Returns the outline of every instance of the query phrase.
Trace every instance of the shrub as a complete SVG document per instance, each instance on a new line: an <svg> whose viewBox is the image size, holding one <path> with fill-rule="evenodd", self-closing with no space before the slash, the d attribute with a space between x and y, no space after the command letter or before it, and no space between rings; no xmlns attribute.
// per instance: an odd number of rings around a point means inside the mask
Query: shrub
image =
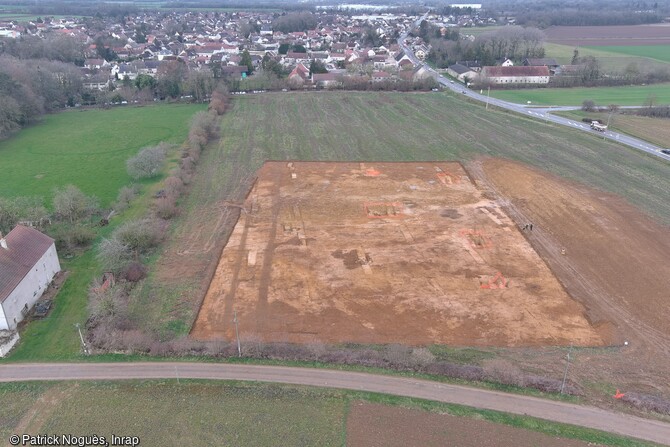
<svg viewBox="0 0 670 447"><path fill-rule="evenodd" d="M140 263L136 262L132 262L128 264L124 270L122 275L125 280L131 282L137 282L145 278L147 273L147 268Z"/></svg>
<svg viewBox="0 0 670 447"><path fill-rule="evenodd" d="M524 386L527 387L536 389L543 392L553 393L557 393L561 392L562 385L562 380L555 379L538 376L530 375L524 377ZM566 382L565 386L563 388L563 394L580 395L581 393L578 387Z"/></svg>
<svg viewBox="0 0 670 447"><path fill-rule="evenodd" d="M518 386L522 386L524 381L523 379L523 375L519 368L507 361L502 359L494 359L486 361L483 368L487 379L488 380L505 384Z"/></svg>
<svg viewBox="0 0 670 447"><path fill-rule="evenodd" d="M162 142L156 146L145 147L134 157L127 160L127 171L130 176L136 180L155 177L160 173L160 169L165 159L166 153L170 146L169 144Z"/></svg>
<svg viewBox="0 0 670 447"><path fill-rule="evenodd" d="M158 199L155 213L159 218L167 220L177 215L178 211L174 198L170 197L164 197Z"/></svg>
<svg viewBox="0 0 670 447"><path fill-rule="evenodd" d="M131 249L117 238L114 237L110 239L103 239L98 248L97 258L105 271L117 273L123 270L133 259L133 253Z"/></svg>
<svg viewBox="0 0 670 447"><path fill-rule="evenodd" d="M410 358L411 354L411 349L407 346L402 345L398 344L391 344L386 346L383 353L383 357L387 362L393 366L403 368L411 366Z"/></svg>
<svg viewBox="0 0 670 447"><path fill-rule="evenodd" d="M195 164L195 160L191 157L190 156L182 158L181 163L181 172L189 172L189 173L193 171Z"/></svg>
<svg viewBox="0 0 670 447"><path fill-rule="evenodd" d="M96 236L95 231L89 227L79 224L72 225L61 223L59 224L55 224L50 227L48 232L54 239L58 249L68 251L85 247L92 243Z"/></svg>
<svg viewBox="0 0 670 447"><path fill-rule="evenodd" d="M228 92L225 86L219 86L212 94L208 109L215 112L219 115L223 115L226 111L228 99Z"/></svg>
<svg viewBox="0 0 670 447"><path fill-rule="evenodd" d="M162 241L163 233L159 223L151 219L132 220L118 228L114 233L114 237L118 239L121 243L129 249L138 253L145 253L150 249L155 247Z"/></svg>
<svg viewBox="0 0 670 447"><path fill-rule="evenodd" d="M622 398L623 401L637 408L662 414L670 415L670 400L664 399L660 397L656 396L633 392L627 392Z"/></svg>
<svg viewBox="0 0 670 447"><path fill-rule="evenodd" d="M190 147L193 149L201 150L207 143L209 139L214 133L215 119L215 115L207 112L199 112L194 115L192 120L188 138ZM190 152L191 156L193 157L193 151Z"/></svg>
<svg viewBox="0 0 670 447"><path fill-rule="evenodd" d="M416 365L421 366L425 366L435 362L436 358L435 355L430 352L430 350L424 347L419 348L412 349L411 356L412 360Z"/></svg>
<svg viewBox="0 0 670 447"><path fill-rule="evenodd" d="M183 189L184 183L179 177L175 176L170 176L165 180L164 184L164 188L168 196L172 197L176 199L180 196Z"/></svg>
<svg viewBox="0 0 670 447"><path fill-rule="evenodd" d="M131 186L125 186L120 189L118 194L116 203L114 205L114 210L121 211L125 209L129 206L131 201L136 197L139 192L139 189L137 185Z"/></svg>
<svg viewBox="0 0 670 447"><path fill-rule="evenodd" d="M53 201L54 210L58 216L72 223L84 218L89 217L97 211L98 207L96 198L87 196L83 192L73 185L68 185L64 187L56 189Z"/></svg>
<svg viewBox="0 0 670 447"><path fill-rule="evenodd" d="M101 284L97 281L95 281L89 292L89 312L92 318L97 318L110 319L124 311L125 298L124 293L122 288L117 286L111 287L104 290L100 289Z"/></svg>
<svg viewBox="0 0 670 447"><path fill-rule="evenodd" d="M73 242L76 246L81 247L87 246L92 243L96 236L95 231L89 227L82 225L76 225L70 228L70 234Z"/></svg>

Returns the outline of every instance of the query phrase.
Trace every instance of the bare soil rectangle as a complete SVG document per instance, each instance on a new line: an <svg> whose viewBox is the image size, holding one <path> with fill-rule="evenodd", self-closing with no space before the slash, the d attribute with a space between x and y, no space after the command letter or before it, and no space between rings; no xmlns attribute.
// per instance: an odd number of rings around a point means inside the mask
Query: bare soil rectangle
<svg viewBox="0 0 670 447"><path fill-rule="evenodd" d="M234 311L238 317L240 337L304 343L327 342L481 345L486 346L601 345L605 342L584 315L584 307L570 297L524 237L522 229L506 215L498 203L479 190L459 163L441 162L387 163L265 162L219 262L191 335L198 339L235 339Z"/></svg>

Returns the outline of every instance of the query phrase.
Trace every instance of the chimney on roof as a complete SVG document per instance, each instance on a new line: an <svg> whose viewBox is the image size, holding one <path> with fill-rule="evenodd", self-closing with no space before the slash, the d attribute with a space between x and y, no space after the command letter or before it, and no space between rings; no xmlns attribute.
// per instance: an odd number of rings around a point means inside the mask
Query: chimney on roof
<svg viewBox="0 0 670 447"><path fill-rule="evenodd" d="M8 248L6 240L3 235L1 231L0 233L0 247L6 250L8 250Z"/></svg>

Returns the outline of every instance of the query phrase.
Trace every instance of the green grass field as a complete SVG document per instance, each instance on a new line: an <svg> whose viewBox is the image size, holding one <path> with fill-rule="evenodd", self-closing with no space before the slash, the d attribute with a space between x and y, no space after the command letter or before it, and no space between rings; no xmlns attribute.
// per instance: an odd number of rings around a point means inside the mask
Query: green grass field
<svg viewBox="0 0 670 447"><path fill-rule="evenodd" d="M598 51L605 51L610 53L614 53L631 56L644 57L657 60L668 63L670 63L670 45L641 45L637 46L586 46L580 48L585 48Z"/></svg>
<svg viewBox="0 0 670 447"><path fill-rule="evenodd" d="M146 107L121 107L108 110L75 110L46 116L43 121L23 130L10 139L0 142L0 156L2 160L3 172L0 182L0 195L5 197L22 196L39 196L45 198L45 205L50 207L54 188L69 184L79 187L84 193L98 197L103 207L107 206L116 198L119 188L132 182L126 171L125 162L142 147L164 141L180 144L186 137L190 117L197 111L205 108L201 105L154 105Z"/></svg>
<svg viewBox="0 0 670 447"><path fill-rule="evenodd" d="M668 69L667 59L656 57L665 53L663 51L641 50L638 51L634 48L655 48L656 46L625 47L597 46L578 47L579 56L594 56L598 61L602 69L608 71L623 72L629 65L633 64L641 71L647 71L659 68ZM570 64L574 54L575 46L545 42L544 46L546 57L555 58L559 64ZM624 51L615 51L619 47Z"/></svg>
<svg viewBox="0 0 670 447"><path fill-rule="evenodd" d="M103 207L116 198L119 188L132 182L125 169L125 161L143 146L164 140L180 144L186 137L191 116L204 107L199 105L159 105L150 107L118 108L106 111L92 110L68 112L47 116L43 122L23 130L11 139L0 143L0 155L7 170L0 179L0 193L4 196L42 196L49 206L54 187L72 183L80 187L85 193L98 196ZM61 259L61 267L71 272L56 299L48 318L28 324L21 332L22 341L12 353L11 359L19 361L78 358L81 344L74 324L84 325L88 317L87 303L89 286L93 277L100 274L100 268L95 258L95 252L92 248L70 259ZM98 238L107 237L124 219L142 217L148 204L150 192L160 179L143 181L144 195L106 227L97 230ZM165 166L166 171L177 163L176 149Z"/></svg>
<svg viewBox="0 0 670 447"><path fill-rule="evenodd" d="M604 87L552 88L521 89L513 90L491 90L490 96L512 102L525 104L529 100L535 105L551 105L580 106L584 100L593 100L598 105L605 106L611 104L627 106L642 106L651 97L655 97L655 104L670 104L670 83L641 86Z"/></svg>
<svg viewBox="0 0 670 447"><path fill-rule="evenodd" d="M522 446L525 430L537 431L554 438L571 438L610 446L644 446L649 444L597 431L519 416L421 400L370 393L257 383L182 380L154 381L133 381L120 382L34 383L0 384L0 435L5 439L16 430L17 425L31 433L71 433L77 435L99 434L110 440L111 434L139 437L143 446L204 446L219 445L250 446L345 446L350 428L349 412L352 405L361 402L412 409L420 412L413 417L430 412L469 418L468 424L476 431L480 420L513 426ZM411 445L412 439L406 437L397 444Z"/></svg>

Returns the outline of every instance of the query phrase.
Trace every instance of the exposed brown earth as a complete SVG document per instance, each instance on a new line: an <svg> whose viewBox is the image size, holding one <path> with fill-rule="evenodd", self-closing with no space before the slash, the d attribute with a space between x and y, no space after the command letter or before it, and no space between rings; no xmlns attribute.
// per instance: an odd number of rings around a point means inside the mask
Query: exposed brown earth
<svg viewBox="0 0 670 447"><path fill-rule="evenodd" d="M243 206L243 211L225 249L191 335L199 339L234 338L234 310L238 318L241 338L255 337L273 341L478 345L483 346L602 345L610 342L609 326L600 318L594 327L585 316L585 309L568 295L522 234L531 234L530 229L520 230L518 224L501 209L500 204L474 185L460 164L440 162L380 163L268 162L258 171L258 179Z"/></svg>
<svg viewBox="0 0 670 447"><path fill-rule="evenodd" d="M548 42L565 45L586 46L627 46L650 45L665 45L670 44L670 24L659 24L655 25L600 26L554 26L545 30Z"/></svg>
<svg viewBox="0 0 670 447"><path fill-rule="evenodd" d="M353 402L347 420L347 445L354 447L394 447L419 446L428 447L432 446L487 447L528 446L563 447L593 446L597 444L555 437L523 429L493 423L488 421L429 412L401 407L393 407L363 402Z"/></svg>
<svg viewBox="0 0 670 447"><path fill-rule="evenodd" d="M570 294L588 309L587 315L594 324L609 322L613 341L621 348L574 352L571 376L581 383L609 388L613 395L613 387L655 394L670 395L667 379L670 365L670 231L618 197L574 184L521 164L499 159L489 159L468 166L483 187L487 183L495 195L510 198L503 208L514 218L532 221L535 225L534 231L525 235L545 260ZM519 364L531 367L541 365L555 375L563 369L565 355L543 351L531 353L507 353ZM616 401L609 396L602 402L613 406ZM552 359L561 361L550 367Z"/></svg>

